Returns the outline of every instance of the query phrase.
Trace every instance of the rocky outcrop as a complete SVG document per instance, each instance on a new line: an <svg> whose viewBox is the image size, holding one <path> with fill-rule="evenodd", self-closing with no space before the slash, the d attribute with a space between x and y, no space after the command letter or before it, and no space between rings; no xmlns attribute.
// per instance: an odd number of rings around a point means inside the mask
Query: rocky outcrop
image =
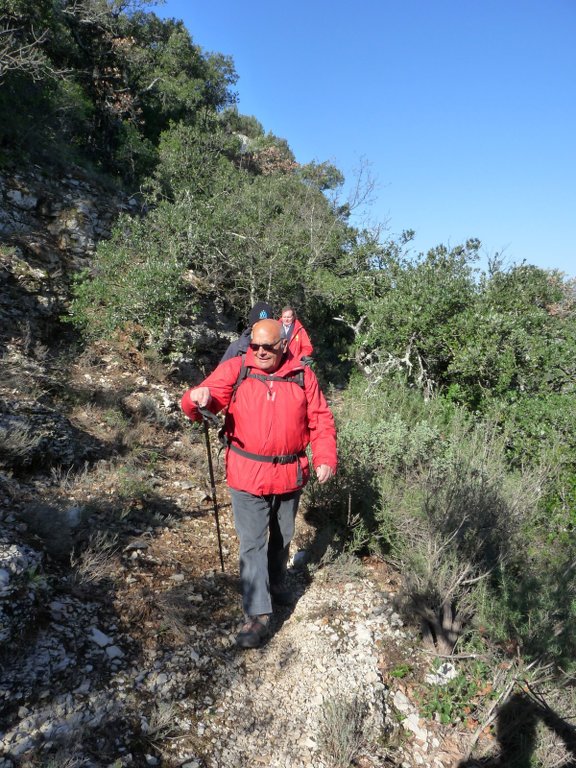
<svg viewBox="0 0 576 768"><path fill-rule="evenodd" d="M113 223L122 211L134 213L138 211L139 205L136 199L99 184L95 181L68 174L59 178L50 178L39 172L25 175L0 175L0 236L4 242L20 243L48 266L63 266L62 261L79 266L85 265L88 258L93 255L97 242L109 235Z"/></svg>
<svg viewBox="0 0 576 768"><path fill-rule="evenodd" d="M60 317L66 307L72 275L89 265L98 241L109 236L113 224L121 211L138 212L138 201L80 173L50 176L36 167L19 174L0 174L0 492L14 471L31 470L38 464L44 467L77 465L97 458L100 449L96 441L73 425L67 417L52 406L46 393L53 387L41 357L58 336ZM6 529L0 543L0 649L8 647L37 624L43 580L39 577L43 555L21 542L17 530L12 526L9 535ZM9 510L13 503L7 493L4 506Z"/></svg>
<svg viewBox="0 0 576 768"><path fill-rule="evenodd" d="M57 321L64 308L72 275L89 265L98 241L109 236L112 225L122 211L137 213L140 205L136 199L81 175L68 174L58 177L50 177L37 170L15 175L0 175L0 344L7 346L22 339L35 340L45 338L49 326Z"/></svg>

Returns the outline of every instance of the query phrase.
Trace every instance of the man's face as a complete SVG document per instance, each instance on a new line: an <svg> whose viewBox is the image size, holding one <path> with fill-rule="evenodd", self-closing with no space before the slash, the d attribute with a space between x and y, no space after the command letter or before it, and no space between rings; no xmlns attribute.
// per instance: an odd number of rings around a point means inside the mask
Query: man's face
<svg viewBox="0 0 576 768"><path fill-rule="evenodd" d="M250 346L254 354L257 367L266 372L274 372L280 365L286 344L285 340L280 338L280 328L277 322L269 321L263 321L253 326L252 338Z"/></svg>
<svg viewBox="0 0 576 768"><path fill-rule="evenodd" d="M294 319L294 314L292 310L288 310L284 312L283 312L281 317L283 325L287 327L288 327L293 323Z"/></svg>

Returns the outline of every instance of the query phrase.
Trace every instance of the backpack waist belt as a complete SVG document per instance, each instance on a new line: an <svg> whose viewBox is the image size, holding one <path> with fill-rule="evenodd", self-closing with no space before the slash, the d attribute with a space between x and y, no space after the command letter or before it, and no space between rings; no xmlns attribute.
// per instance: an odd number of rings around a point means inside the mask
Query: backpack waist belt
<svg viewBox="0 0 576 768"><path fill-rule="evenodd" d="M284 465L297 462L299 458L305 456L305 451L303 450L296 453L280 455L263 455L249 452L230 442L228 438L224 435L225 445L232 451L246 458L263 462ZM299 485L303 479L300 464L298 464L297 481Z"/></svg>
<svg viewBox="0 0 576 768"><path fill-rule="evenodd" d="M304 456L306 452L302 451L296 453L281 455L264 455L252 453L245 450L234 444L227 441L227 447L231 450L247 458L264 462L282 464L282 465L292 463L298 460L298 458Z"/></svg>

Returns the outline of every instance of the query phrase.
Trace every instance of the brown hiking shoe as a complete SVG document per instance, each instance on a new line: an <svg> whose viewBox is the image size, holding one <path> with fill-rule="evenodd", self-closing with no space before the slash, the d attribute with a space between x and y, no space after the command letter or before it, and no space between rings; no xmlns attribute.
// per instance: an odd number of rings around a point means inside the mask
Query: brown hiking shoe
<svg viewBox="0 0 576 768"><path fill-rule="evenodd" d="M242 627L236 638L236 644L241 648L247 649L254 648L258 648L269 635L269 615L259 615L261 616L248 617L247 621Z"/></svg>

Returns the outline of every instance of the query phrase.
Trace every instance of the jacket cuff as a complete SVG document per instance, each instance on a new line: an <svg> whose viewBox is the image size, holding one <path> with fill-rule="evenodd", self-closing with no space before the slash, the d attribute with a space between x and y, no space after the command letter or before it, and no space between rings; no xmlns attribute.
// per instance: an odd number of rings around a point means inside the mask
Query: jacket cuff
<svg viewBox="0 0 576 768"><path fill-rule="evenodd" d="M181 400L181 407L186 416L192 421L201 421L202 418L195 403L191 402L188 390L183 396Z"/></svg>

